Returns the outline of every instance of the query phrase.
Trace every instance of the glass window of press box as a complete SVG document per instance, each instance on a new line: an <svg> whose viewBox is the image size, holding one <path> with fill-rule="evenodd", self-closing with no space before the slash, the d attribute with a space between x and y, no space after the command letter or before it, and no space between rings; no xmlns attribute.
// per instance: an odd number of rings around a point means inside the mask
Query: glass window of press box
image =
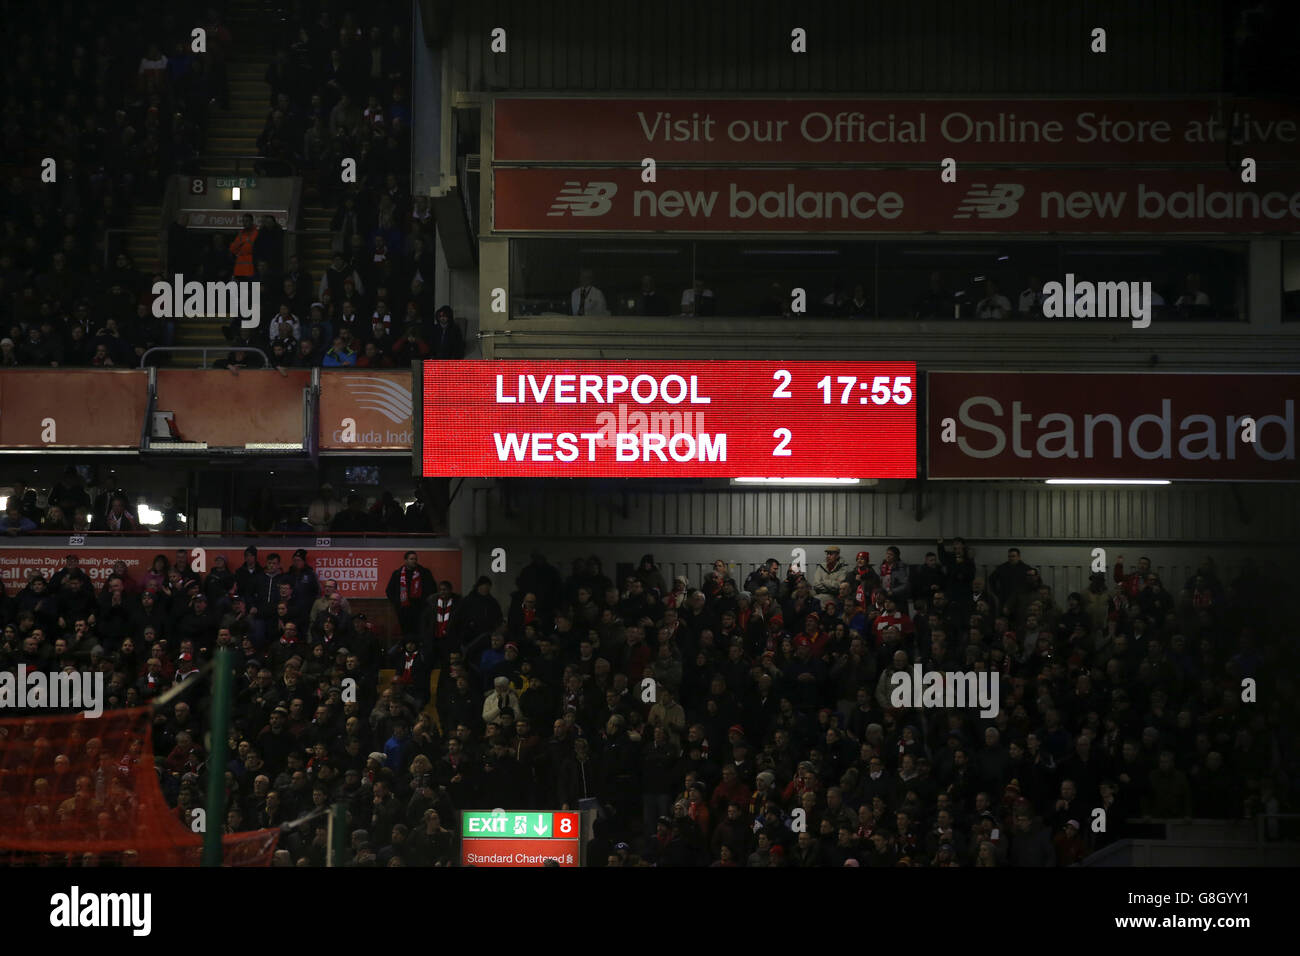
<svg viewBox="0 0 1300 956"><path fill-rule="evenodd" d="M1056 321L1043 316L1043 285L1073 276L1074 282L1152 282L1155 320L1197 322L1247 321L1248 250L1245 242L1115 242L1044 240L999 241L695 240L590 237L578 239L526 238L511 241L512 318L562 315L772 317L791 315L791 289L804 289L806 316L852 319L999 320ZM1289 244L1288 290L1300 289L1300 244Z"/></svg>
<svg viewBox="0 0 1300 956"><path fill-rule="evenodd" d="M1289 241L1282 243L1283 317L1285 321L1300 321L1300 241Z"/></svg>

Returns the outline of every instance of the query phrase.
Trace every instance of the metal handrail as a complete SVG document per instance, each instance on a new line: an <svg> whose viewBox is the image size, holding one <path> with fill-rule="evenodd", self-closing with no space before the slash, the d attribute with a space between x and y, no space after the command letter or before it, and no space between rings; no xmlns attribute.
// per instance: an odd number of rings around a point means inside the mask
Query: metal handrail
<svg viewBox="0 0 1300 956"><path fill-rule="evenodd" d="M206 356L209 351L225 352L240 351L256 353L262 357L265 369L275 369L269 357L261 348L256 347L234 348L229 343L219 346L157 346L147 349L141 357L141 368L147 367L146 362L149 356L157 352L186 353L202 352L203 368L208 369Z"/></svg>

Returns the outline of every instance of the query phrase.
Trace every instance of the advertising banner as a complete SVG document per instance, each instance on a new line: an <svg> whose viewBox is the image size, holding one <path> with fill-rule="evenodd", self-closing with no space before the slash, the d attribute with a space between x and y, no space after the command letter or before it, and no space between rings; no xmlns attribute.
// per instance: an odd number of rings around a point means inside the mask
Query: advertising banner
<svg viewBox="0 0 1300 956"><path fill-rule="evenodd" d="M413 445L413 416L412 373L408 370L392 371L322 370L320 378L320 449L325 450L399 450L409 452Z"/></svg>
<svg viewBox="0 0 1300 956"><path fill-rule="evenodd" d="M185 225L191 229L237 231L242 228L243 215L252 215L259 226L264 216L273 216L282 228L289 228L288 213L284 210L246 209L233 210L227 209L187 209L180 212L185 218Z"/></svg>
<svg viewBox="0 0 1300 956"><path fill-rule="evenodd" d="M911 478L916 476L916 366L902 362L652 361L497 361L429 364L424 381L423 474L430 477L654 477Z"/></svg>
<svg viewBox="0 0 1300 956"><path fill-rule="evenodd" d="M492 228L502 233L597 231L614 232L799 232L872 234L971 233L1155 234L1292 233L1300 229L1300 178L1290 175L1248 185L1226 169L1009 169L960 171L956 183L942 183L937 165L931 169L699 168L658 170L656 183L643 183L639 168L495 168Z"/></svg>
<svg viewBox="0 0 1300 956"><path fill-rule="evenodd" d="M242 448L248 443L272 443L299 444L305 441L304 390L311 385L311 370L243 369L236 374L228 370L202 370L158 369L156 413L170 419L173 437L188 442L206 442L209 447Z"/></svg>
<svg viewBox="0 0 1300 956"><path fill-rule="evenodd" d="M494 162L535 162L639 163L646 156L661 164L681 162L745 165L760 163L918 163L936 167L942 158L954 157L960 165L976 163L1052 164L1223 163L1229 138L1242 153L1259 161L1296 161L1298 133L1293 109L1273 101L1239 101L1228 114L1214 98L1170 100L936 99L738 99L499 98L495 101Z"/></svg>
<svg viewBox="0 0 1300 956"><path fill-rule="evenodd" d="M928 477L975 479L1173 479L1207 481L1300 481L1295 449L1296 405L1300 395L1300 375L1273 374L1019 373L999 372L935 372L928 374Z"/></svg>
<svg viewBox="0 0 1300 956"><path fill-rule="evenodd" d="M344 539L331 539L331 545L308 549L307 563L315 569L321 582L335 581L340 592L348 599L384 598L389 577L401 564L406 550L416 550L421 563L432 572L437 580L450 580L459 591L461 575L461 552L457 549L435 549L417 546L373 547L347 547ZM67 554L76 553L82 568L98 586L108 579L117 560L125 561L131 579L142 583L156 555L162 554L170 561L184 542L166 546L155 545L144 547L113 543L97 537L73 535L48 539L51 545L43 547L0 548L0 578L11 594L25 585L30 570L37 570L48 577L61 567ZM232 572L243 563L243 547L205 549L204 562L209 569L216 555L223 555ZM259 563L264 563L266 553L279 553L284 568L299 545L285 544L259 545Z"/></svg>
<svg viewBox="0 0 1300 956"><path fill-rule="evenodd" d="M147 405L148 372L143 370L69 369L60 368L43 370L7 369L0 377L0 448L59 448L138 449Z"/></svg>

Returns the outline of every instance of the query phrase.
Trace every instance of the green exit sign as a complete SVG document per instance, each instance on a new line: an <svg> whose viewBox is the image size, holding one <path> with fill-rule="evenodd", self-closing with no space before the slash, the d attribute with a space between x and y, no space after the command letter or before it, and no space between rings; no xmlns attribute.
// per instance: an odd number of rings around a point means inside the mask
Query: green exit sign
<svg viewBox="0 0 1300 956"><path fill-rule="evenodd" d="M536 839L549 839L552 835L552 813L529 813L509 812L501 813L465 812L462 816L462 836L467 838Z"/></svg>

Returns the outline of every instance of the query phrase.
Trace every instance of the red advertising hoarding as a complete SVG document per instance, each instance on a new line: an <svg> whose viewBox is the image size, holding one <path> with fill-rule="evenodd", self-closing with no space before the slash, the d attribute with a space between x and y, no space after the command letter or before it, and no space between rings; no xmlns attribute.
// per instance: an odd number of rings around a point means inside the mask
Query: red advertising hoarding
<svg viewBox="0 0 1300 956"><path fill-rule="evenodd" d="M187 546L182 542L145 546L119 544L99 538L75 535L52 540L50 546L0 549L0 580L10 589L24 586L29 571L36 569L48 577L62 566L66 554L75 553L82 567L97 586L108 579L115 561L122 560L127 564L128 576L142 584L156 554L162 554L171 560L177 548ZM344 597L351 599L384 598L389 577L402 563L404 553L411 547L347 547L341 539L332 539L335 546L308 548L308 562L322 582L334 580ZM461 552L456 549L416 548L422 564L430 569L437 580L450 580L458 591L461 578ZM205 566L210 569L216 556L223 555L232 572L243 563L243 547L214 547L205 549ZM280 553L285 567L297 544L259 546L259 561L268 553Z"/></svg>
<svg viewBox="0 0 1300 956"><path fill-rule="evenodd" d="M324 450L347 451L374 450L399 450L409 453L413 443L413 414L412 373L408 370L380 371L353 370L322 370L320 377L320 448Z"/></svg>
<svg viewBox="0 0 1300 956"><path fill-rule="evenodd" d="M155 412L169 417L175 437L184 441L205 442L211 447L243 448L248 442L298 444L305 442L307 431L304 409L304 392L311 386L312 374L308 369L244 369L237 373L227 370L158 369Z"/></svg>
<svg viewBox="0 0 1300 956"><path fill-rule="evenodd" d="M628 168L494 168L493 227L496 232L648 232L997 233L1151 234L1291 233L1300 229L1300 179L1294 176L1268 178L1257 184L1242 183L1238 174L1222 169L1012 169L959 171L956 183L942 183L938 167L931 169L659 168L656 183L642 183L640 170Z"/></svg>
<svg viewBox="0 0 1300 956"><path fill-rule="evenodd" d="M936 166L942 158L953 157L960 163L1223 163L1225 152L1224 116L1217 100L1063 100L737 99L499 98L495 101L494 161L544 162L639 163L647 156L659 163L692 162L745 165L756 163L922 163ZM1280 102L1248 101L1234 105L1242 153L1259 160L1296 160L1298 133L1293 110Z"/></svg>
<svg viewBox="0 0 1300 956"><path fill-rule="evenodd" d="M1300 481L1295 452L1295 406L1300 394L1300 375L1274 374L1020 373L998 372L935 372L927 374L928 477L970 479L1142 479ZM1250 436L1246 418L1256 423L1252 442Z"/></svg>
<svg viewBox="0 0 1300 956"><path fill-rule="evenodd" d="M148 400L148 370L59 369L6 369L0 379L0 448L99 448L138 449Z"/></svg>
<svg viewBox="0 0 1300 956"><path fill-rule="evenodd" d="M423 391L423 475L449 477L655 477L910 478L916 476L916 366L903 362L654 361L497 361L426 364Z"/></svg>

